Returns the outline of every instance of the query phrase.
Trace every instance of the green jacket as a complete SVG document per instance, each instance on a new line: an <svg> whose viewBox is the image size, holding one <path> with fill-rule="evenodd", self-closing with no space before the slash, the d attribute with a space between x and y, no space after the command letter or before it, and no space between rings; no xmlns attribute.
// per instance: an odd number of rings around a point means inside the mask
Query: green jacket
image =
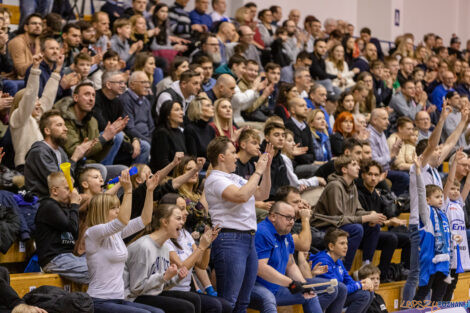
<svg viewBox="0 0 470 313"><path fill-rule="evenodd" d="M107 142L99 132L97 120L93 117L91 112L87 114L82 121L78 121L73 108L74 104L72 97L65 97L54 104L54 107L60 111L65 121L65 124L68 130L67 135L67 141L63 148L64 148L70 159L76 147L83 142L86 137L90 141L98 137L99 140L91 149L86 156L86 163L99 163L108 153L112 145L113 139Z"/></svg>

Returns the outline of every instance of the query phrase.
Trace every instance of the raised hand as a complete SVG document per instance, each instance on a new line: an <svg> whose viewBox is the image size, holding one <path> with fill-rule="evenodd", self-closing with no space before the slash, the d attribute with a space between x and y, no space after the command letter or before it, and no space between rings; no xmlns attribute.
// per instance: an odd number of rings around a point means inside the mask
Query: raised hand
<svg viewBox="0 0 470 313"><path fill-rule="evenodd" d="M265 152L259 158L258 162L257 162L255 167L255 171L260 174L264 173L267 167L269 159L269 153Z"/></svg>
<svg viewBox="0 0 470 313"><path fill-rule="evenodd" d="M178 165L180 163L184 156L184 152L176 152L175 154L172 162L174 166Z"/></svg>
<svg viewBox="0 0 470 313"><path fill-rule="evenodd" d="M43 59L43 55L40 53L33 55L33 63L32 67L36 69L38 69Z"/></svg>
<svg viewBox="0 0 470 313"><path fill-rule="evenodd" d="M62 54L59 54L59 56L57 58L55 72L60 73L62 69L65 58L66 57Z"/></svg>
<svg viewBox="0 0 470 313"><path fill-rule="evenodd" d="M132 193L132 185L129 172L129 169L126 169L121 172L120 178L119 180L123 188L125 193Z"/></svg>
<svg viewBox="0 0 470 313"><path fill-rule="evenodd" d="M452 111L453 110L452 107L449 106L448 103L447 99L444 99L443 101L441 115L440 114L440 119L445 120L447 120L446 119Z"/></svg>
<svg viewBox="0 0 470 313"><path fill-rule="evenodd" d="M157 173L154 174L149 176L146 181L147 190L149 191L153 191L158 186L160 178L159 175L158 171Z"/></svg>
<svg viewBox="0 0 470 313"><path fill-rule="evenodd" d="M309 218L310 219L312 213L310 209L308 208L303 208L299 210L299 215L301 219L305 218Z"/></svg>
<svg viewBox="0 0 470 313"><path fill-rule="evenodd" d="M207 160L203 157L198 157L196 160L196 168L199 173L203 168L204 165L206 161Z"/></svg>

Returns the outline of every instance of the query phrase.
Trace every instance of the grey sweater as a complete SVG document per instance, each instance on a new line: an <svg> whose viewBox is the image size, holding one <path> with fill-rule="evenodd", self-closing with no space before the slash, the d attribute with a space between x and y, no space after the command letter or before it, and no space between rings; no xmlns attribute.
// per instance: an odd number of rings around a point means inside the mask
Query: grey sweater
<svg viewBox="0 0 470 313"><path fill-rule="evenodd" d="M125 266L123 275L125 290L125 300L134 301L138 296L145 295L159 295L163 290L168 289L178 284L179 280L177 275L166 284L163 278L165 272L170 265L169 250L166 245L160 246L148 235L139 239L128 246L128 257Z"/></svg>

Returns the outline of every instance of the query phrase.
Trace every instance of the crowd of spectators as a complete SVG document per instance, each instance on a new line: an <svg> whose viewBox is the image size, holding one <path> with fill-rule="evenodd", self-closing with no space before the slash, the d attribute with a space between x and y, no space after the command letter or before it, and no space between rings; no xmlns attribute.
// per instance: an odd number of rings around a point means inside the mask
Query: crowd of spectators
<svg viewBox="0 0 470 313"><path fill-rule="evenodd" d="M402 298L423 300L431 289L433 301L450 300L458 280L454 251L459 245L464 270L470 270L467 234L470 228L470 159L467 154L470 150L470 40L464 50L458 37L453 36L448 47L437 34L427 33L421 41L409 32L398 37L388 52L367 26L357 32L354 25L332 18L322 21L308 14L302 24L300 10L292 9L285 18L281 5L263 9L250 1L228 17L226 0L195 0L195 10L187 11L188 0L177 0L171 5L148 0L106 1L90 20L67 20L63 10L49 1L20 1L21 21L16 30L10 25L11 12L0 6L0 146L3 150L0 186L14 194L21 190L32 193L38 203L33 236L41 269L87 285L96 312L245 312L248 307L265 312L276 312L276 306L302 304L305 312L383 312L383 299L375 293L380 283L408 277ZM0 292L8 292L9 308L20 307L16 312L42 312L23 303L2 285ZM348 276L358 249L362 249L362 267L355 277ZM325 291L303 285L327 282L334 277L340 284ZM60 165L69 161L75 189L70 189ZM423 253L423 237L435 251L431 263ZM395 250L400 248L402 264L390 264ZM382 251L378 268L371 264L376 249ZM410 212L410 222L398 218L399 212ZM120 181L112 186L106 182L119 175Z"/></svg>

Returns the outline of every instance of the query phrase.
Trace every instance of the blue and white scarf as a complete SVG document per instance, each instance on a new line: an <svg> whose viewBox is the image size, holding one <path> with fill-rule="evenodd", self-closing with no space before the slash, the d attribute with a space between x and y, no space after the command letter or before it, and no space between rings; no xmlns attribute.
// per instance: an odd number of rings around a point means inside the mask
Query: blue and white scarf
<svg viewBox="0 0 470 313"><path fill-rule="evenodd" d="M445 213L438 208L430 206L431 210L431 220L433 225L434 231L434 247L435 251L433 260L431 261L435 264L441 262L450 262L450 244L451 236L450 229L447 217Z"/></svg>

